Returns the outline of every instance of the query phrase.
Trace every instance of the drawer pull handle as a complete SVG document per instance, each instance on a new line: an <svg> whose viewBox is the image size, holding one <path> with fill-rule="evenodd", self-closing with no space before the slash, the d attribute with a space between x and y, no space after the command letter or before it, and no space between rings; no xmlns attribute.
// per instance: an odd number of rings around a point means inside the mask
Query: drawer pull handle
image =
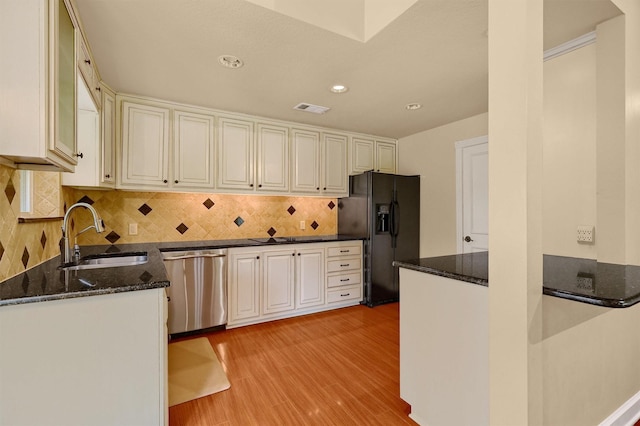
<svg viewBox="0 0 640 426"><path fill-rule="evenodd" d="M344 279L340 279L341 282L347 282L351 280L348 278Z"/></svg>
<svg viewBox="0 0 640 426"><path fill-rule="evenodd" d="M346 267L350 266L350 264L340 264L340 267Z"/></svg>
<svg viewBox="0 0 640 426"><path fill-rule="evenodd" d="M349 250L340 250L340 253L348 253L351 251Z"/></svg>
<svg viewBox="0 0 640 426"><path fill-rule="evenodd" d="M351 293L344 293L346 294L342 294L339 296L344 297L351 295L349 294Z"/></svg>

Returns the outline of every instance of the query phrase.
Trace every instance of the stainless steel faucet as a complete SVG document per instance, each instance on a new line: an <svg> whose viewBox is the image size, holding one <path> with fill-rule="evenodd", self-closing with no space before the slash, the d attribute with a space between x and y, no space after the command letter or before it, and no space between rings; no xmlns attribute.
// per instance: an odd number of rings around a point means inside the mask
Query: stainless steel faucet
<svg viewBox="0 0 640 426"><path fill-rule="evenodd" d="M70 206L64 216L62 227L61 254L62 264L69 264L72 260L72 256L69 241L68 219L72 211L79 207L83 207L89 210L93 217L94 224L87 227L76 234L75 238L81 234L92 228L94 228L98 234L104 231L104 224L100 216L94 208L89 204L80 202ZM80 252L77 243L74 246L74 252L73 259L77 261L80 257Z"/></svg>

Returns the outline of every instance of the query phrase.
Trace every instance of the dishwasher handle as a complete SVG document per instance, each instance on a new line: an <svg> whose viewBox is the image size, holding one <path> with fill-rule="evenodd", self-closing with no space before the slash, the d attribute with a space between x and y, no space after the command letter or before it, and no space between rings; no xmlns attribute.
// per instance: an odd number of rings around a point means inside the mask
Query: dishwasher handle
<svg viewBox="0 0 640 426"><path fill-rule="evenodd" d="M194 254L192 255L188 255L171 257L167 257L162 260L168 261L166 260L178 260L196 258L211 258L226 257L226 254Z"/></svg>

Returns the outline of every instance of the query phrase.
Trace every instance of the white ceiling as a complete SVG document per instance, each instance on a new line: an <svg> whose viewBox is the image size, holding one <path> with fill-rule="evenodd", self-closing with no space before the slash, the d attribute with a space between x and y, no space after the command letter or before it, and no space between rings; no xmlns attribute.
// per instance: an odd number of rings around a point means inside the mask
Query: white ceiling
<svg viewBox="0 0 640 426"><path fill-rule="evenodd" d="M142 95L189 104L389 137L399 138L487 111L487 0L420 0L366 42L357 41L244 0L75 0L88 40L103 80L118 92ZM621 13L609 0L545 0L545 50L593 30L595 25ZM330 111L320 116L291 109L300 101L330 107ZM233 70L218 65L217 58L223 54L239 56L246 66ZM348 85L349 92L338 95L329 92L329 86L337 83ZM424 108L414 111L405 110L405 104L419 102Z"/></svg>

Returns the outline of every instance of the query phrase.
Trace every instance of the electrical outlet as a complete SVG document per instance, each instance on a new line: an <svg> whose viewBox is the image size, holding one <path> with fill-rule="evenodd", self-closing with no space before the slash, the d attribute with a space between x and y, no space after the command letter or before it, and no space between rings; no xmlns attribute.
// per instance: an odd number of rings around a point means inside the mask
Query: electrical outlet
<svg viewBox="0 0 640 426"><path fill-rule="evenodd" d="M580 242L593 242L594 240L594 226L590 225L581 225L577 227L577 241Z"/></svg>
<svg viewBox="0 0 640 426"><path fill-rule="evenodd" d="M136 223L130 223L128 227L129 227L129 235L137 235L138 233L138 224Z"/></svg>
<svg viewBox="0 0 640 426"><path fill-rule="evenodd" d="M301 230L305 230L306 226L305 222L306 221L302 220L299 225L300 229Z"/></svg>

